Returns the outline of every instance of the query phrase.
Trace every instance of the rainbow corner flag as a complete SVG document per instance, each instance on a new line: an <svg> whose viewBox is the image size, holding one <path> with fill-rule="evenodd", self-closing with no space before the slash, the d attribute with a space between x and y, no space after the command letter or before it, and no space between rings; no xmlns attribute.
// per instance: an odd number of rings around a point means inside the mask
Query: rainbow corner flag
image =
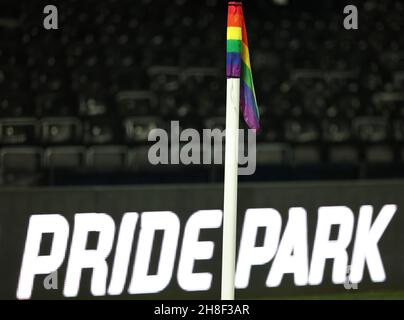
<svg viewBox="0 0 404 320"><path fill-rule="evenodd" d="M250 129L259 129L259 119L260 117L255 94L249 52L247 35L242 6L241 2L229 2L228 7L227 38L226 73L227 78L241 78L240 91L240 107L245 121Z"/></svg>

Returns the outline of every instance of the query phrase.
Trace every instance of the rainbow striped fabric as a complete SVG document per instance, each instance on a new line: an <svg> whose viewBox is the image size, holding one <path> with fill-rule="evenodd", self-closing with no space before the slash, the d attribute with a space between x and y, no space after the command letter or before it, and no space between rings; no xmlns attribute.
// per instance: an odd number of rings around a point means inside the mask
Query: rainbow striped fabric
<svg viewBox="0 0 404 320"><path fill-rule="evenodd" d="M240 91L240 107L245 121L250 129L259 129L259 114L254 87L249 52L247 35L242 6L241 2L229 2L228 8L227 39L226 74L227 78L241 78Z"/></svg>

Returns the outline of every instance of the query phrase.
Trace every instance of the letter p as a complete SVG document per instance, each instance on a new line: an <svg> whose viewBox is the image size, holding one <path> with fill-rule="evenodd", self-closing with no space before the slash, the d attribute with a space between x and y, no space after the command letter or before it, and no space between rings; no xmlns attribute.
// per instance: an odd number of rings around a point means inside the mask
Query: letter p
<svg viewBox="0 0 404 320"><path fill-rule="evenodd" d="M23 258L17 290L17 299L30 299L32 292L35 275L42 274L49 274L57 270L63 262L65 255L69 233L69 225L67 221L63 216L56 214L42 214L38 215L31 215L29 223ZM42 238L44 233L52 233L53 237L51 249L49 255L40 255L40 249Z"/></svg>

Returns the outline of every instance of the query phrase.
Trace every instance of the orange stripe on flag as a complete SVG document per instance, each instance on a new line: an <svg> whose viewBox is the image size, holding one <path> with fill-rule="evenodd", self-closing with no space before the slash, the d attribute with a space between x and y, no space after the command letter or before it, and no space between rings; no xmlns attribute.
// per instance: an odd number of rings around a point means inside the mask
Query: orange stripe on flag
<svg viewBox="0 0 404 320"><path fill-rule="evenodd" d="M228 17L227 25L230 26L236 27L240 27L242 26L243 16L240 14L229 14Z"/></svg>
<svg viewBox="0 0 404 320"><path fill-rule="evenodd" d="M242 25L242 41L245 45L246 46L248 47L248 40L246 28L245 23L243 18Z"/></svg>

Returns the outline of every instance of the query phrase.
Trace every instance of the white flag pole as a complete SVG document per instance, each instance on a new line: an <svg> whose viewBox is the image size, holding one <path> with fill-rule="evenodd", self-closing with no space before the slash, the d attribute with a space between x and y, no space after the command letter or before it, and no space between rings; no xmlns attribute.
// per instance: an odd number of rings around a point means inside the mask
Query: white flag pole
<svg viewBox="0 0 404 320"><path fill-rule="evenodd" d="M239 126L240 78L228 78L227 83L226 114L225 147L225 165L224 188L224 205L222 255L222 277L221 300L234 300L235 290L235 272L236 250L236 236L237 214L237 195L238 173L238 150L239 136L238 132Z"/></svg>

